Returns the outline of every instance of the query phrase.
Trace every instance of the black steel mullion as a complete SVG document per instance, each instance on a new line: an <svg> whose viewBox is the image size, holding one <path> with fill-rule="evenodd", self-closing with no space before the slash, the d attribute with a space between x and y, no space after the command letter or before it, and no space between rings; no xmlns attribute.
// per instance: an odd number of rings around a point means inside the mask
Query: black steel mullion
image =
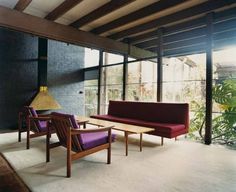
<svg viewBox="0 0 236 192"><path fill-rule="evenodd" d="M213 17L214 17L213 13L208 13L206 19L207 28L206 47L206 113L205 122L206 120L205 127L205 144L211 144L212 140L212 76L213 78L212 72L213 68L212 67L212 57L213 37Z"/></svg>
<svg viewBox="0 0 236 192"><path fill-rule="evenodd" d="M159 29L158 29L157 33L158 33L157 54L157 102L161 102L162 100L162 85L163 69L163 65L162 67L163 61L163 29L161 28Z"/></svg>
<svg viewBox="0 0 236 192"><path fill-rule="evenodd" d="M123 71L123 87L122 92L123 90L122 95L122 100L125 100L126 98L126 91L127 77L127 70L128 56L126 53L124 56Z"/></svg>
<svg viewBox="0 0 236 192"><path fill-rule="evenodd" d="M102 74L103 58L103 52L101 49L99 52L99 64L98 73L99 71L98 80L98 91L97 100L98 98L97 107L97 114L100 114L100 110L101 98L101 81L102 75L100 74Z"/></svg>

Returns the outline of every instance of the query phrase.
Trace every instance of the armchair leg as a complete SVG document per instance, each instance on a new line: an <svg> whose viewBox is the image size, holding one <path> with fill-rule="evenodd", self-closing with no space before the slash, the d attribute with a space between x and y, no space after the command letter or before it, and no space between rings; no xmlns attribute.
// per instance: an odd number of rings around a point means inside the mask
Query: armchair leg
<svg viewBox="0 0 236 192"><path fill-rule="evenodd" d="M111 164L111 146L109 146L109 148L107 150L107 164Z"/></svg>
<svg viewBox="0 0 236 192"><path fill-rule="evenodd" d="M70 128L68 128L67 133L67 176L68 178L71 177L71 159L72 161L71 156L71 132Z"/></svg>
<svg viewBox="0 0 236 192"><path fill-rule="evenodd" d="M18 118L18 142L21 142L21 136L22 124L21 113L19 113Z"/></svg>
<svg viewBox="0 0 236 192"><path fill-rule="evenodd" d="M47 125L47 129L46 144L46 162L49 162L50 160L50 138L51 136L49 127Z"/></svg>
<svg viewBox="0 0 236 192"><path fill-rule="evenodd" d="M19 128L18 133L18 142L21 142L21 130Z"/></svg>
<svg viewBox="0 0 236 192"><path fill-rule="evenodd" d="M109 146L107 150L107 164L110 164L111 162L111 130L108 131L108 132Z"/></svg>
<svg viewBox="0 0 236 192"><path fill-rule="evenodd" d="M29 149L30 147L30 120L28 116L27 119L27 138L26 149Z"/></svg>

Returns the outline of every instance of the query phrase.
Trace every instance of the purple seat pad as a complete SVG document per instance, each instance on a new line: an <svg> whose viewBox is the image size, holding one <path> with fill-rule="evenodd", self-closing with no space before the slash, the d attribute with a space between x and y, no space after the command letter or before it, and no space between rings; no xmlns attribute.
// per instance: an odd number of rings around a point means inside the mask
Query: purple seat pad
<svg viewBox="0 0 236 192"><path fill-rule="evenodd" d="M39 121L39 125L41 125L37 128L41 131L39 132L46 132L47 130L47 122L45 121Z"/></svg>
<svg viewBox="0 0 236 192"><path fill-rule="evenodd" d="M154 128L159 132L161 132L165 133L170 134L174 132L178 132L186 129L184 124L165 123L161 123L145 121L141 120L127 118L119 117L108 115L95 115L91 117L105 120L117 122L129 124L133 125L142 126L153 128Z"/></svg>
<svg viewBox="0 0 236 192"><path fill-rule="evenodd" d="M80 138L82 145L82 147L85 151L85 149L89 149L100 145L108 143L108 133L106 132L99 132L95 133L90 133L82 134L81 133ZM115 139L115 134L112 134L112 143Z"/></svg>

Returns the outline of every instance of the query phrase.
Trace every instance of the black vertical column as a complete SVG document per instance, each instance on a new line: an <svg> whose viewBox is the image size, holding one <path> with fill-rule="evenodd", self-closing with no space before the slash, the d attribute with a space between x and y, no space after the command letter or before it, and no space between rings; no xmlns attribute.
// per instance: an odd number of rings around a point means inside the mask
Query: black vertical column
<svg viewBox="0 0 236 192"><path fill-rule="evenodd" d="M97 110L97 114L100 114L100 110L101 98L101 82L102 74L103 58L103 52L101 49L99 52L99 64L98 68L99 66L98 71L99 74L98 79L98 95L97 100L98 98Z"/></svg>
<svg viewBox="0 0 236 192"><path fill-rule="evenodd" d="M38 38L38 87L43 86L47 86L47 67L48 45L48 39Z"/></svg>
<svg viewBox="0 0 236 192"><path fill-rule="evenodd" d="M158 46L157 51L157 102L161 102L162 100L162 85L163 69L163 65L162 67L163 63L163 29L161 28L159 29L158 30L158 43L157 48Z"/></svg>
<svg viewBox="0 0 236 192"><path fill-rule="evenodd" d="M213 40L212 36L213 32L213 13L208 13L206 19L207 28L206 41L206 114L205 132L205 144L211 144L212 138L212 52Z"/></svg>
<svg viewBox="0 0 236 192"><path fill-rule="evenodd" d="M126 98L126 90L127 76L127 70L128 56L126 53L124 56L123 71L123 87L122 92L123 90L122 95L122 100L125 100Z"/></svg>

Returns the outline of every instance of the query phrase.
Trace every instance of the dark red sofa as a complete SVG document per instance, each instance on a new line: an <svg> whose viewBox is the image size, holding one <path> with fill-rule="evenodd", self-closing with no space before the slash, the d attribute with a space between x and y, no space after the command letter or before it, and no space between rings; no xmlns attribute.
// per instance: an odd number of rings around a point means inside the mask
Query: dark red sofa
<svg viewBox="0 0 236 192"><path fill-rule="evenodd" d="M163 143L163 138L175 138L180 135L188 133L189 125L189 105L186 103L169 103L147 102L142 102L120 101L109 101L108 115L94 115L90 117L100 119L107 120L117 122L130 124L135 125L148 127L155 128L155 131L149 132L149 134L158 136L162 137L162 145Z"/></svg>

